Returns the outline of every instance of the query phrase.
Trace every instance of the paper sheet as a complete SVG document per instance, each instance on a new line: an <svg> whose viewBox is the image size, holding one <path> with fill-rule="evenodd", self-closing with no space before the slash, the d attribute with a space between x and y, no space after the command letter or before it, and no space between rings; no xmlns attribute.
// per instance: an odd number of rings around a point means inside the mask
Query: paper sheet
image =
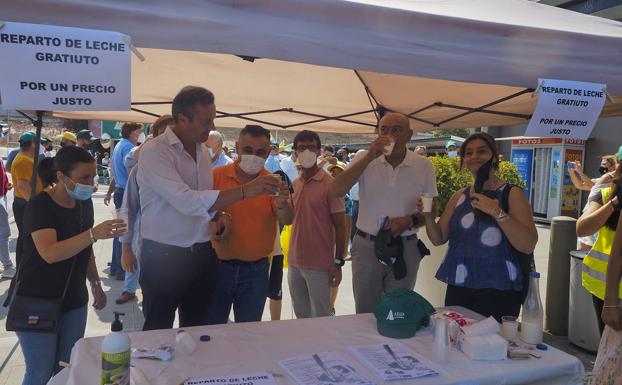
<svg viewBox="0 0 622 385"><path fill-rule="evenodd" d="M342 358L338 353L330 352L325 352L283 360L279 361L279 365L294 379L301 385L325 385L344 384L367 385L373 385L373 383L359 373Z"/></svg>
<svg viewBox="0 0 622 385"><path fill-rule="evenodd" d="M420 377L438 375L439 373L433 369L431 364L426 361L410 349L399 343L385 343L380 344L361 346L355 346L348 349L353 355L359 359L375 373L381 380L388 381L414 379Z"/></svg>

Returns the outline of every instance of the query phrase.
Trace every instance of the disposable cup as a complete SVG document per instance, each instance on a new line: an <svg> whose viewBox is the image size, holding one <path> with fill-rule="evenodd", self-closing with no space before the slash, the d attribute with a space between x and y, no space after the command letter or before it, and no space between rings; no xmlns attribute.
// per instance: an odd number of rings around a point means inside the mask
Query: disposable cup
<svg viewBox="0 0 622 385"><path fill-rule="evenodd" d="M389 156L391 155L395 145L395 142L392 138L390 142L386 147L385 145L384 152L383 150L384 155Z"/></svg>
<svg viewBox="0 0 622 385"><path fill-rule="evenodd" d="M421 197L423 205L423 212L425 213L429 213L432 211L433 203L433 195L431 194L423 194Z"/></svg>
<svg viewBox="0 0 622 385"><path fill-rule="evenodd" d="M516 317L512 316L502 316L502 326L501 335L506 339L511 341L517 339L518 335L518 322Z"/></svg>
<svg viewBox="0 0 622 385"><path fill-rule="evenodd" d="M280 182L278 183L282 183L282 179L281 175L275 174L270 175L275 178ZM276 193L270 194L271 196L278 197L280 194L278 190Z"/></svg>
<svg viewBox="0 0 622 385"><path fill-rule="evenodd" d="M114 209L113 211L113 215L114 219L120 219L124 221L125 226L129 225L128 224L129 218L129 214L128 209L124 208L120 208L118 209Z"/></svg>

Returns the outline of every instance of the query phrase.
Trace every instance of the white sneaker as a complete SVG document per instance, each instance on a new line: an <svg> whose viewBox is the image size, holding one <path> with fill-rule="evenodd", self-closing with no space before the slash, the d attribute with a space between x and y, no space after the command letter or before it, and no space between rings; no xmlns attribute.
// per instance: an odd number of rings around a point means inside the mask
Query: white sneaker
<svg viewBox="0 0 622 385"><path fill-rule="evenodd" d="M16 274L16 270L14 266L10 266L12 267L5 268L1 275L1 278L5 278L12 279Z"/></svg>

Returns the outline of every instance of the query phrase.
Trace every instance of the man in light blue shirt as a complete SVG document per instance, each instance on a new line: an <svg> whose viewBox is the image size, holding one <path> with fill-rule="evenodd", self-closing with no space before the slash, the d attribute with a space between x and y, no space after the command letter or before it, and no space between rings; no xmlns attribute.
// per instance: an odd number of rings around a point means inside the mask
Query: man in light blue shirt
<svg viewBox="0 0 622 385"><path fill-rule="evenodd" d="M122 139L114 148L111 160L115 186L113 198L114 204L116 209L121 208L124 193L128 178L128 170L124 164L124 159L136 145L142 130L142 124L136 123L125 123L121 129ZM125 280L125 274L121 267L120 261L121 255L121 244L118 238L114 238L113 243L112 263L110 269L110 276L116 276L116 280Z"/></svg>
<svg viewBox="0 0 622 385"><path fill-rule="evenodd" d="M136 175L137 171L136 165L140 155L142 145L132 149L128 155L124 158L124 163L129 173L128 179L124 193L122 208L128 209L128 229L127 233L119 238L122 246L121 265L125 273L125 280L122 294L115 300L116 304L123 304L129 301L136 299L136 293L140 271L139 259L142 242L140 235L140 207L139 188ZM154 138L165 131L166 128L173 123L172 115L163 115L155 121L151 127L151 131Z"/></svg>
<svg viewBox="0 0 622 385"><path fill-rule="evenodd" d="M223 166L233 163L233 160L224 153L223 148L224 139L221 133L217 131L211 131L209 135L208 139L205 143L212 162L212 169Z"/></svg>
<svg viewBox="0 0 622 385"><path fill-rule="evenodd" d="M277 142L273 141L270 148L271 150L270 154L266 160L264 168L273 174L277 171L282 171L281 169L280 162L286 157L279 153L278 148L279 146Z"/></svg>

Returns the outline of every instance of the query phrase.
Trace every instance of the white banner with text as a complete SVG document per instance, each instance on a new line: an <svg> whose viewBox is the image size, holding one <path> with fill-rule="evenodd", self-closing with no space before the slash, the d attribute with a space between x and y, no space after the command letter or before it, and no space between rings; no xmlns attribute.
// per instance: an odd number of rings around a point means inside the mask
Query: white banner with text
<svg viewBox="0 0 622 385"><path fill-rule="evenodd" d="M539 79L539 96L537 105L524 136L570 138L587 140L600 114L606 100L606 85L602 84L572 81L547 79Z"/></svg>
<svg viewBox="0 0 622 385"><path fill-rule="evenodd" d="M125 111L130 109L131 99L131 50L127 43L131 40L125 35L115 32L33 24L6 22L0 32L0 55L3 63L0 72L0 104L3 109L13 109L75 111Z"/></svg>

